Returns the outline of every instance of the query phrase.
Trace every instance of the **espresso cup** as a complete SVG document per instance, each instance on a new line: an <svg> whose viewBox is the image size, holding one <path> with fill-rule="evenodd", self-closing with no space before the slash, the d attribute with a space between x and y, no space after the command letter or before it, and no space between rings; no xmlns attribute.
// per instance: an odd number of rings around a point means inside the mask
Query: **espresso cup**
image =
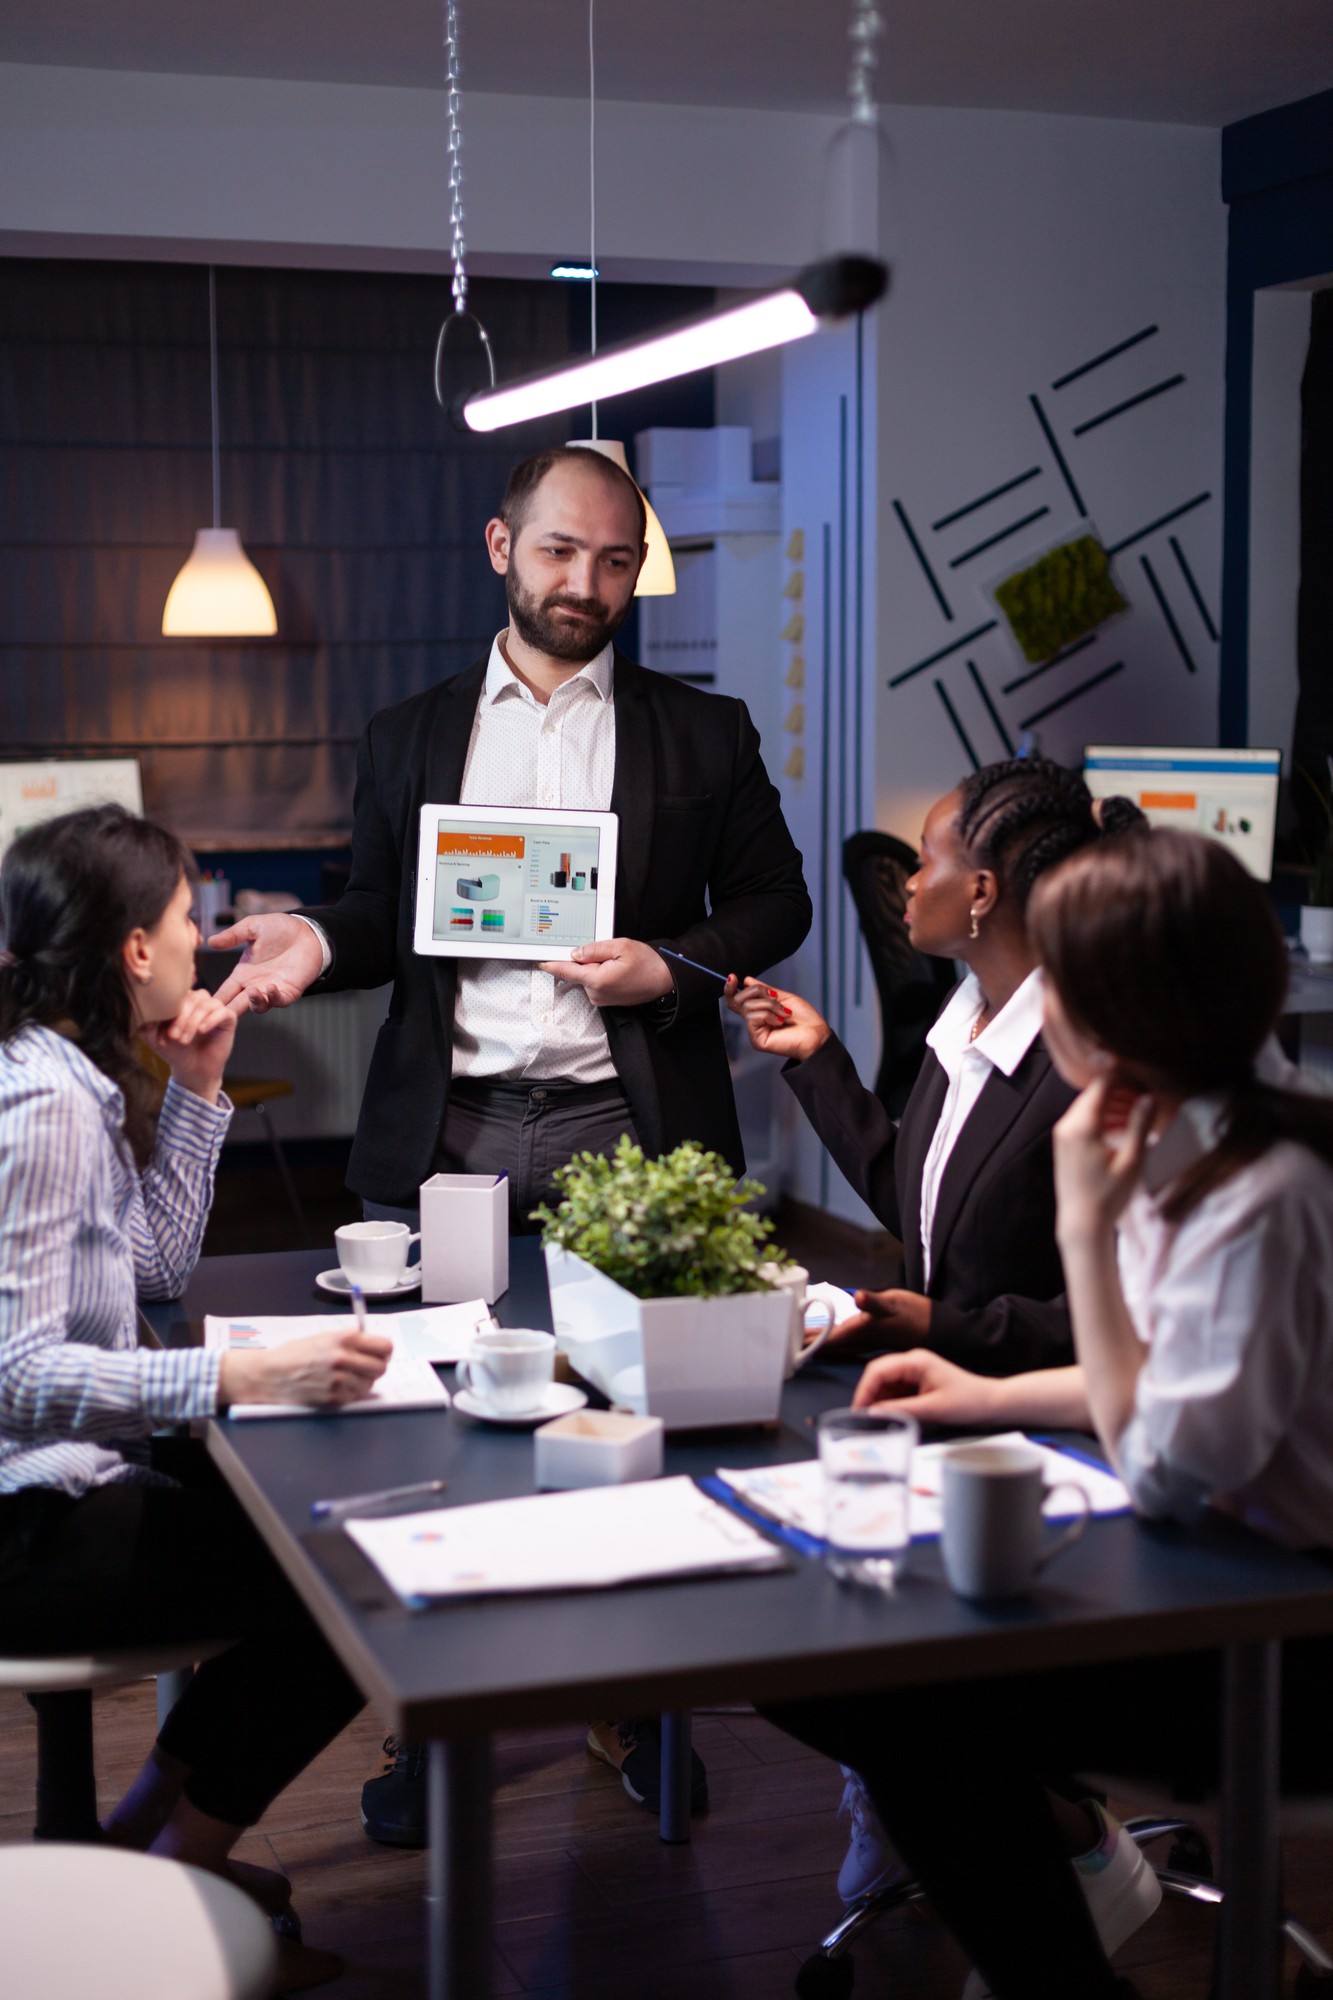
<svg viewBox="0 0 1333 2000"><path fill-rule="evenodd" d="M457 1365L456 1378L458 1386L467 1390L487 1413L506 1416L525 1415L538 1409L553 1379L556 1353L555 1336L539 1330L486 1328L476 1334L468 1354Z"/></svg>
<svg viewBox="0 0 1333 2000"><path fill-rule="evenodd" d="M809 1271L800 1265L768 1262L760 1266L759 1274L773 1289L786 1292L791 1300L791 1317L784 1377L788 1380L821 1348L835 1324L832 1310L822 1300L808 1300Z"/></svg>
<svg viewBox="0 0 1333 2000"><path fill-rule="evenodd" d="M978 1599L1008 1598L1025 1594L1052 1558L1081 1538L1090 1519L1091 1505L1086 1491L1075 1482L1064 1481L1047 1486L1042 1455L1028 1445L975 1443L955 1446L943 1454L943 1563L950 1585L960 1596ZM1047 1542L1043 1509L1048 1494L1065 1489L1078 1496L1081 1512L1064 1532Z"/></svg>
<svg viewBox="0 0 1333 2000"><path fill-rule="evenodd" d="M371 1220L342 1225L334 1233L340 1267L348 1282L369 1290L386 1289L402 1279L406 1270L409 1246L420 1241L419 1233L412 1233L406 1224L388 1220Z"/></svg>

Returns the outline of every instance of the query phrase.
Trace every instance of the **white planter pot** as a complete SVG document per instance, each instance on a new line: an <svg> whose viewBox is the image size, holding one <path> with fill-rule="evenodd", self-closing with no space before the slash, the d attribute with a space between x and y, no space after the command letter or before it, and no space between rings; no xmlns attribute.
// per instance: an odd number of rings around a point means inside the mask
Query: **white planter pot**
<svg viewBox="0 0 1333 2000"><path fill-rule="evenodd" d="M1300 940L1311 964L1333 964L1333 907L1307 905L1300 910Z"/></svg>
<svg viewBox="0 0 1333 2000"><path fill-rule="evenodd" d="M790 1334L791 1302L785 1292L754 1292L716 1298L639 1299L572 1252L550 1245L545 1251L555 1333L573 1368L618 1406L661 1418L668 1429L705 1428L774 1421L778 1418Z"/></svg>

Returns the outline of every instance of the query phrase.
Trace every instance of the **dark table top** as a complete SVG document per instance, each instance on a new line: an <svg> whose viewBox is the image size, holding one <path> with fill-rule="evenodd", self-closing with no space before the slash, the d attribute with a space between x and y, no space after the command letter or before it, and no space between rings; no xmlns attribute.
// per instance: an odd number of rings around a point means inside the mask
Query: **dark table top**
<svg viewBox="0 0 1333 2000"><path fill-rule="evenodd" d="M1219 1518L1188 1529L1124 1517L1094 1520L1082 1542L1057 1560L1029 1600L986 1609L957 1599L944 1583L935 1544L914 1546L910 1574L890 1597L839 1586L818 1561L796 1557L789 1572L744 1578L715 1578L587 1593L473 1601L408 1614L339 1529L312 1530L311 1501L444 1476L451 1505L532 1492L532 1436L472 1424L458 1412L211 1423L208 1448L342 1658L392 1727L407 1736L450 1735L607 1713L653 1712L727 1698L768 1700L1127 1657L1333 1629L1333 1577L1315 1560L1284 1551ZM312 1285L328 1251L204 1259L179 1304L151 1309L159 1333L179 1340L204 1312L289 1313L339 1310ZM668 1436L666 1471L703 1475L723 1465L781 1462L813 1453L815 1415L850 1400L855 1367L814 1362L787 1389L779 1428ZM550 1327L549 1299L536 1239L511 1244L511 1287L495 1309L502 1323Z"/></svg>

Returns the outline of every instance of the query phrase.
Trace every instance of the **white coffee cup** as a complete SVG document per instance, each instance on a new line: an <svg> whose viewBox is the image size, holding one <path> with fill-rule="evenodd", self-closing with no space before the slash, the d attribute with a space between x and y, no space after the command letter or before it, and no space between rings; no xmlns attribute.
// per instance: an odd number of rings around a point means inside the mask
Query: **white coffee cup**
<svg viewBox="0 0 1333 2000"><path fill-rule="evenodd" d="M539 1409L553 1378L557 1343L554 1335L538 1330L498 1328L485 1328L475 1335L469 1352L457 1365L456 1378L459 1387L467 1390L486 1411L496 1415L523 1415Z"/></svg>
<svg viewBox="0 0 1333 2000"><path fill-rule="evenodd" d="M833 1312L823 1301L808 1299L809 1271L798 1265L767 1262L759 1267L759 1274L772 1288L787 1292L793 1304L784 1377L789 1380L826 1341L836 1320Z"/></svg>
<svg viewBox="0 0 1333 2000"><path fill-rule="evenodd" d="M1082 1537L1092 1510L1086 1491L1074 1481L1063 1481L1047 1486L1042 1455L1029 1445L976 1443L956 1445L943 1454L943 1563L951 1587L961 1596L980 1599L1013 1597L1027 1592L1052 1558ZM1049 1494L1065 1489L1078 1496L1082 1511L1064 1532L1047 1543L1042 1509Z"/></svg>
<svg viewBox="0 0 1333 2000"><path fill-rule="evenodd" d="M406 1224L389 1220L370 1220L343 1225L334 1232L340 1267L348 1282L369 1290L386 1289L402 1278L406 1270L409 1246L420 1241L419 1233L412 1233Z"/></svg>

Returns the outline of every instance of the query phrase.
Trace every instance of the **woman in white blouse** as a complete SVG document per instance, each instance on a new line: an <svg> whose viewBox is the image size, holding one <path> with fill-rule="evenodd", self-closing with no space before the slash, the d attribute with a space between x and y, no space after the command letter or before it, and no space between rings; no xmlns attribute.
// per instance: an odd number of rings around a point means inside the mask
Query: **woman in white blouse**
<svg viewBox="0 0 1333 2000"><path fill-rule="evenodd" d="M29 830L12 843L0 876L0 1374L0 1625L8 1651L36 1655L188 1639L237 1641L201 1668L164 1727L141 1773L106 1824L106 1838L230 1874L268 1907L281 1908L291 1892L283 1879L230 1862L237 1837L360 1707L361 1699L225 1491L210 1478L201 1452L176 1451L184 1484L154 1466L151 1432L247 1401L335 1405L364 1393L386 1364L388 1342L350 1330L251 1355L139 1348L135 1298L177 1296L197 1259L230 1108L220 1089L237 1017L195 985L189 856L166 830L111 807L80 811ZM285 1991L332 1976L338 1961L283 1940ZM133 1047L137 1036L159 1053L171 1075L161 1103Z"/></svg>
<svg viewBox="0 0 1333 2000"><path fill-rule="evenodd" d="M1055 1129L1058 1230L1079 1362L1071 1368L985 1381L924 1352L882 1357L867 1369L856 1398L946 1423L1091 1425L1143 1514L1186 1519L1213 1503L1287 1544L1327 1554L1333 1536L1333 1105L1265 1081L1266 1050L1286 993L1287 951L1263 891L1218 844L1183 833L1132 834L1076 855L1037 887L1029 917L1045 976L1045 1037L1055 1063L1080 1095ZM1191 1793L1213 1779L1220 1701L1218 1656L1209 1654L783 1709L775 1718L833 1756L855 1755L883 1820L976 1964L967 1999L1049 2000L1133 1992L1111 1973L1107 1957L1154 1908L1159 1894L1141 1855L1097 1805L1052 1799L1037 1772L1084 1767L1165 1774ZM1284 1648L1284 1785L1328 1789L1327 1702L1333 1643L1320 1638Z"/></svg>

